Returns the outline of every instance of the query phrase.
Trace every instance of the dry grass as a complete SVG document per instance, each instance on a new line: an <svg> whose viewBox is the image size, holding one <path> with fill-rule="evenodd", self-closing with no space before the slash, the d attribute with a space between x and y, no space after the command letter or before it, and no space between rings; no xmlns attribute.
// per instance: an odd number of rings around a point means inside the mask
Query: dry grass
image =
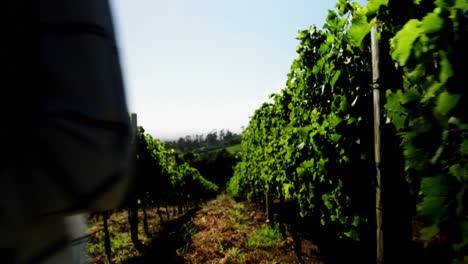
<svg viewBox="0 0 468 264"><path fill-rule="evenodd" d="M131 241L127 215L125 211L112 214L109 223L114 223L111 230L112 250L112 263L161 263L162 259L157 250L161 245L174 244L170 240L171 236L162 235L165 231L171 234L181 232L181 226L189 225L198 232L192 234L190 244L181 245L177 244L176 248L162 249L163 252L172 251L174 257L164 263L220 264L227 263L237 264L248 263L262 264L301 263L294 248L293 238L289 236L285 239L278 235L278 231L267 226L265 215L252 204L245 202L236 203L232 197L221 193L217 198L208 202L197 212L179 223L175 229L164 230L154 209L147 209L149 228L153 238L147 237L143 231L143 215L140 210L139 238L147 247L146 251L152 252L138 252L134 247ZM90 263L108 263L104 251L104 239L103 232L97 232L89 239ZM318 255L319 249L308 240L302 239L300 256L303 263L324 263ZM102 221L90 221L89 228L90 233L102 229ZM185 215L177 215L170 219L164 219L165 223L182 219ZM251 241L256 241L253 247Z"/></svg>
<svg viewBox="0 0 468 264"><path fill-rule="evenodd" d="M193 241L188 252L181 256L185 263L202 264L239 263L300 263L294 249L292 238L288 236L285 240L281 238L277 240L274 247L269 246L265 247L260 246L256 247L249 246L249 238L265 229L266 221L265 214L258 210L254 205L247 203L237 203L229 196L225 194L221 194L216 199L209 202L197 213L193 221L194 225L198 227L199 232L192 237ZM315 245L307 241L302 241L302 257L303 263L322 263L319 258L306 252L310 252L317 249Z"/></svg>

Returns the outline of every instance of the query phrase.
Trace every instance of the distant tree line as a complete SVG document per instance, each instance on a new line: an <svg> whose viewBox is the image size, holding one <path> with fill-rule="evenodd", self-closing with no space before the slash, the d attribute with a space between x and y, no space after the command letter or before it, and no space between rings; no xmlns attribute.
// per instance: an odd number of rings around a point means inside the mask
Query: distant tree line
<svg viewBox="0 0 468 264"><path fill-rule="evenodd" d="M215 130L205 135L204 134L188 135L184 137L180 137L178 140L170 141L166 141L165 144L166 149L173 149L177 152L206 152L227 147L233 145L240 144L241 139L241 135L232 132L228 130L223 129L219 131Z"/></svg>
<svg viewBox="0 0 468 264"><path fill-rule="evenodd" d="M221 188L224 188L227 182L233 175L234 168L238 161L237 153L232 153L224 148L219 148L212 151L202 152L198 153L186 152L175 157L178 164L182 164L187 163L192 167L197 169L205 179L217 185Z"/></svg>

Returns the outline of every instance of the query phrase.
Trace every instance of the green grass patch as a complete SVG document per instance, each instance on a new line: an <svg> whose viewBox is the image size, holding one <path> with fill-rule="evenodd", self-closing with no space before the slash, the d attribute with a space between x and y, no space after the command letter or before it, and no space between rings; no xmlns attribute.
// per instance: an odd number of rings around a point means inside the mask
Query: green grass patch
<svg viewBox="0 0 468 264"><path fill-rule="evenodd" d="M279 241L280 241L282 237L278 224L273 227L267 224L263 228L259 229L253 231L248 238L248 246L251 248L261 248L268 249L275 248L279 245Z"/></svg>
<svg viewBox="0 0 468 264"><path fill-rule="evenodd" d="M241 264L245 263L245 256L241 249L237 247L232 247L225 249L221 242L222 241L218 241L218 248L219 252L224 253L228 258L227 263L234 264Z"/></svg>
<svg viewBox="0 0 468 264"><path fill-rule="evenodd" d="M136 255L139 252L135 249L131 240L130 233L124 232L115 232L112 227L108 227L111 234L111 240L110 238L111 246L111 254L114 259L119 262ZM89 254L96 257L99 256L105 261L107 261L107 257L105 252L104 237L104 231L100 230L97 235L97 236L88 240L88 245L87 249Z"/></svg>
<svg viewBox="0 0 468 264"><path fill-rule="evenodd" d="M236 144L238 145L235 145L227 147L226 148L227 151L232 154L235 154L241 151L242 149L241 144Z"/></svg>
<svg viewBox="0 0 468 264"><path fill-rule="evenodd" d="M230 247L226 252L226 253L231 259L235 260L235 264L236 263L242 264L245 263L245 258L244 254L241 249L240 249L236 247Z"/></svg>
<svg viewBox="0 0 468 264"><path fill-rule="evenodd" d="M237 203L233 205L233 207L228 212L230 220L234 223L234 227L237 229L241 230L245 228L248 222L247 213L244 204L240 203Z"/></svg>

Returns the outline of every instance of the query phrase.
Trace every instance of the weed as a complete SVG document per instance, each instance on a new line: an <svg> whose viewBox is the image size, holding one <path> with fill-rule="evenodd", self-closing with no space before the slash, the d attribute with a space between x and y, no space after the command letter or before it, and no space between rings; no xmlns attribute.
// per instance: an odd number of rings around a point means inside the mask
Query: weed
<svg viewBox="0 0 468 264"><path fill-rule="evenodd" d="M177 249L177 254L182 254L187 253L190 247L191 239L194 234L198 232L198 230L196 226L191 222L183 224L178 233L178 235L177 240L183 245Z"/></svg>
<svg viewBox="0 0 468 264"><path fill-rule="evenodd" d="M263 248L267 249L274 248L278 246L278 242L282 237L280 230L278 225L275 225L273 229L270 225L265 225L263 228L259 229L253 231L248 238L248 246L251 248Z"/></svg>
<svg viewBox="0 0 468 264"><path fill-rule="evenodd" d="M88 245L88 252L91 254L102 254L104 251L104 247L103 243L95 243L89 242Z"/></svg>
<svg viewBox="0 0 468 264"><path fill-rule="evenodd" d="M230 247L226 252L227 255L234 259L239 263L244 263L245 259L244 255L240 249L236 247Z"/></svg>
<svg viewBox="0 0 468 264"><path fill-rule="evenodd" d="M222 253L223 251L224 253L224 247L221 241L219 239L218 241L218 251Z"/></svg>
<svg viewBox="0 0 468 264"><path fill-rule="evenodd" d="M235 228L239 229L241 230L245 228L247 223L248 218L246 216L246 210L243 204L241 203L237 203L233 205L233 208L228 211L230 219L234 224Z"/></svg>

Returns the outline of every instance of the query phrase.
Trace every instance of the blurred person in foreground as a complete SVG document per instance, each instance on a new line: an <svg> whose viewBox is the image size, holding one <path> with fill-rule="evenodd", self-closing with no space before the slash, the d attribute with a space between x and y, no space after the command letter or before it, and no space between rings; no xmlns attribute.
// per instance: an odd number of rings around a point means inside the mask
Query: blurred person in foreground
<svg viewBox="0 0 468 264"><path fill-rule="evenodd" d="M0 23L3 35L0 52L2 90L0 108L2 124L0 131L1 146L0 155L0 263L86 263L86 239L78 239L85 235L85 213L115 208L122 203L129 190L132 131L125 96L109 4L107 0L48 0L32 1L19 0L3 2L3 14Z"/></svg>

